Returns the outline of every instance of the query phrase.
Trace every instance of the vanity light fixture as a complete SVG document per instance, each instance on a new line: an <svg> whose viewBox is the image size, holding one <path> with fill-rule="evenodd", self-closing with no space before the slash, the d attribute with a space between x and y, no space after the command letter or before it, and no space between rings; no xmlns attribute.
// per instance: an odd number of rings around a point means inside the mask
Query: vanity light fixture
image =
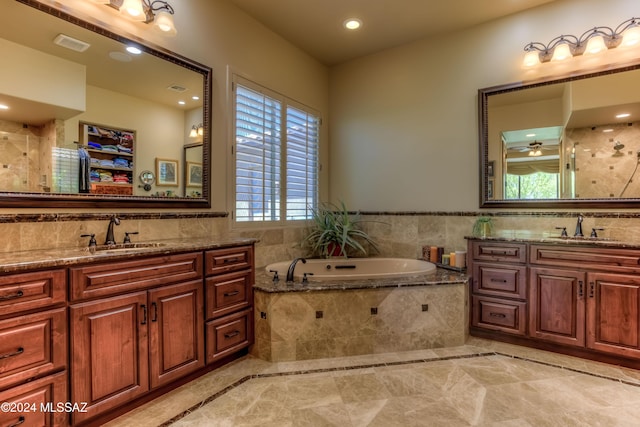
<svg viewBox="0 0 640 427"><path fill-rule="evenodd" d="M129 19L150 24L152 23L155 28L164 34L170 36L175 36L177 32L173 18L175 12L173 8L167 1L159 0L110 0L106 1L98 0L93 0L97 3L104 3L118 10Z"/></svg>
<svg viewBox="0 0 640 427"><path fill-rule="evenodd" d="M204 132L204 129L203 124L198 124L200 125L193 125L189 134L189 137L194 138L199 137L197 136L202 136Z"/></svg>
<svg viewBox="0 0 640 427"><path fill-rule="evenodd" d="M532 67L548 61L564 61L574 56L585 55L596 55L610 49L620 47L630 47L640 44L640 18L633 17L623 22L614 29L604 26L598 26L586 31L579 37L572 35L561 35L553 39L546 45L539 42L531 42L524 47L525 55L523 63L524 67Z"/></svg>

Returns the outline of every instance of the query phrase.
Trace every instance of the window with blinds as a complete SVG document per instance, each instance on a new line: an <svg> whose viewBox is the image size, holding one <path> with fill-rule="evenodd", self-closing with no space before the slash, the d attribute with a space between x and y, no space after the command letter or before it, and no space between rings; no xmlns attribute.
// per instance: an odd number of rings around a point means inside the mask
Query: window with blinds
<svg viewBox="0 0 640 427"><path fill-rule="evenodd" d="M235 159L235 220L239 222L255 222L291 220L303 220L311 217L310 208L317 206L318 182L318 151L320 119L317 115L298 106L292 106L292 102L283 97L249 82L234 83L235 142L234 153Z"/></svg>

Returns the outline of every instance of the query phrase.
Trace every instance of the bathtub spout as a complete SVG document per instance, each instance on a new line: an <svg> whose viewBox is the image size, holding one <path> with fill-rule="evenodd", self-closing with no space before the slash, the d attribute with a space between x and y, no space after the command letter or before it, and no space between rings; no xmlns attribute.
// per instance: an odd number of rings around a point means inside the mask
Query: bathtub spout
<svg viewBox="0 0 640 427"><path fill-rule="evenodd" d="M294 278L294 273L297 262L300 261L304 264L306 263L306 259L301 257L299 258L295 258L291 263L288 269L286 280L287 283L293 282Z"/></svg>

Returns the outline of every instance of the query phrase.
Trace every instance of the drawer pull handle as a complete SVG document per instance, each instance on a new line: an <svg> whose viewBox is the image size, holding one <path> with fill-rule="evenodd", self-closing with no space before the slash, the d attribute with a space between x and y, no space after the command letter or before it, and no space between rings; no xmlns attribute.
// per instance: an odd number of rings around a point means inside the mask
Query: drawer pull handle
<svg viewBox="0 0 640 427"><path fill-rule="evenodd" d="M143 319L141 323L143 325L147 324L147 308L145 304L141 304L141 308L143 309Z"/></svg>
<svg viewBox="0 0 640 427"><path fill-rule="evenodd" d="M237 336L241 334L240 333L238 330L236 330L230 333L225 333L224 335L225 339L229 339Z"/></svg>
<svg viewBox="0 0 640 427"><path fill-rule="evenodd" d="M23 347L19 347L16 351L9 353L1 355L0 354L0 359L4 359L22 354L23 352L24 354L24 349Z"/></svg>
<svg viewBox="0 0 640 427"><path fill-rule="evenodd" d="M25 418L24 416L20 416L17 422L9 426L10 427L16 427L24 423L25 422Z"/></svg>
<svg viewBox="0 0 640 427"><path fill-rule="evenodd" d="M493 282L503 283L507 283L507 280L505 279L501 279L491 278L490 281Z"/></svg>
<svg viewBox="0 0 640 427"><path fill-rule="evenodd" d="M238 262L238 258L236 257L234 258L225 258L223 261L223 263L227 263Z"/></svg>
<svg viewBox="0 0 640 427"><path fill-rule="evenodd" d="M16 292L17 293L1 296L0 297L0 301L2 301L14 299L22 297L24 295L23 291L20 290Z"/></svg>
<svg viewBox="0 0 640 427"><path fill-rule="evenodd" d="M236 290L237 291L228 292L226 292L222 295L225 297L235 296L239 294L240 292Z"/></svg>
<svg viewBox="0 0 640 427"><path fill-rule="evenodd" d="M583 296L583 281L580 281L578 282L579 286L578 294L579 298L582 298Z"/></svg>
<svg viewBox="0 0 640 427"><path fill-rule="evenodd" d="M504 318L506 317L506 315L502 313L498 313L490 312L489 314L491 317Z"/></svg>

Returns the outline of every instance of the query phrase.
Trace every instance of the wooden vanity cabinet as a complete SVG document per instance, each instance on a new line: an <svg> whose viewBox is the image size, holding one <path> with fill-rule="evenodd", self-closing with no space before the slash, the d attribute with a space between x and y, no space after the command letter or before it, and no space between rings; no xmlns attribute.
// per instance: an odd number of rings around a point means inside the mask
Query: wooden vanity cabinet
<svg viewBox="0 0 640 427"><path fill-rule="evenodd" d="M473 276L471 282L472 311L470 332L481 336L525 344L550 343L543 348L614 362L618 361L629 366L640 367L640 250L633 249L556 244L518 243L528 255L526 262L516 264L528 270L521 285L527 290L522 299L508 283L513 283L512 277L524 277L514 272L515 264L508 260L497 260L493 265L487 265L486 260L476 254L486 253L485 247L500 247L504 242L476 240L469 240L470 265ZM483 311L499 313L497 306L503 308L517 302L524 304L528 328L524 332L511 326L497 325L495 320L484 321ZM496 290L489 278L505 275L506 295L503 289ZM508 339L513 335L521 335L525 340ZM504 319L510 319L506 312Z"/></svg>
<svg viewBox="0 0 640 427"><path fill-rule="evenodd" d="M66 425L69 417L64 413L42 413L40 403L68 401L67 386L67 344L66 271L62 269L39 271L0 275L0 402L8 402L18 408L25 406L30 409L21 412L11 411L0 411L0 425L28 425L51 426Z"/></svg>
<svg viewBox="0 0 640 427"><path fill-rule="evenodd" d="M527 294L526 271L526 247L522 244L483 242L470 242L468 252L471 256L472 285L471 300L471 314L470 318L472 327L476 327L504 332L509 334L526 335Z"/></svg>
<svg viewBox="0 0 640 427"><path fill-rule="evenodd" d="M253 246L242 246L234 248L212 250L205 252L206 324L206 363L212 363L249 346L254 342L253 325L253 287L255 280Z"/></svg>
<svg viewBox="0 0 640 427"><path fill-rule="evenodd" d="M202 252L139 259L115 263L95 264L71 269L73 295L99 294L100 298L72 304L70 308L71 332L71 399L75 401L88 403L87 412L73 414L73 423L82 422L131 401L153 389L174 381L204 366ZM108 288L121 295L108 296Z"/></svg>

